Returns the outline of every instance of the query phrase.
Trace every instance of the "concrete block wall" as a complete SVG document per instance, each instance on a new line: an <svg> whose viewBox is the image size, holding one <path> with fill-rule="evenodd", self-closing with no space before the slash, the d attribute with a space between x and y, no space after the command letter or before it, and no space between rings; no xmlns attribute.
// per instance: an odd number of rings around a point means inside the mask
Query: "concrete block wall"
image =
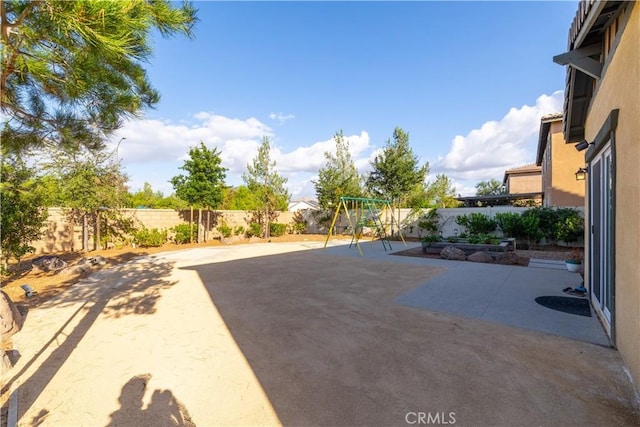
<svg viewBox="0 0 640 427"><path fill-rule="evenodd" d="M54 207L48 209L48 217L43 236L40 240L29 243L36 249L36 254L49 254L82 250L82 222L72 223L65 213L63 208ZM177 225L190 222L191 214L190 210L177 211L168 209L122 209L121 211L125 217L133 219L136 227L140 228L168 230ZM207 240L219 237L220 233L215 228L223 222L231 227L242 226L247 230L252 213L245 211L211 211L201 210L202 238ZM294 221L295 212L279 212L276 222L290 224ZM193 209L193 221L196 225L200 222L198 209ZM93 230L89 231L89 248L94 249ZM207 227L207 217L209 219Z"/></svg>

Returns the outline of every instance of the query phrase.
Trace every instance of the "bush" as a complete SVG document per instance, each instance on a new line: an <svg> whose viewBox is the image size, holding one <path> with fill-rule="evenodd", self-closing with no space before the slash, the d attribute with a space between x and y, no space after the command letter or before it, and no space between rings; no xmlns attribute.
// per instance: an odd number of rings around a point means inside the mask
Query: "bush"
<svg viewBox="0 0 640 427"><path fill-rule="evenodd" d="M281 236L285 234L287 229L287 225L286 224L278 223L270 223L269 227L270 231L270 236L276 237Z"/></svg>
<svg viewBox="0 0 640 427"><path fill-rule="evenodd" d="M544 235L540 227L540 218L534 213L531 212L535 210L528 210L523 213L521 217L523 229L523 237L526 238L529 244L533 243L537 243Z"/></svg>
<svg viewBox="0 0 640 427"><path fill-rule="evenodd" d="M496 221L498 226L502 231L505 237L521 238L525 237L523 220L519 213L511 212L507 212L503 213L496 213Z"/></svg>
<svg viewBox="0 0 640 427"><path fill-rule="evenodd" d="M233 231L234 235L238 236L240 235L244 235L245 231L245 228L242 226L236 226Z"/></svg>
<svg viewBox="0 0 640 427"><path fill-rule="evenodd" d="M167 230L158 230L157 228L149 229L143 228L142 230L136 231L134 235L135 241L140 247L157 247L162 246L166 242L167 238Z"/></svg>
<svg viewBox="0 0 640 427"><path fill-rule="evenodd" d="M429 234L421 238L421 241L425 243L429 243L438 242L442 241L442 237L438 235L433 234Z"/></svg>
<svg viewBox="0 0 640 427"><path fill-rule="evenodd" d="M584 235L584 220L576 211L575 214L568 216L562 221L557 223L557 231L556 238L569 244L578 240L580 236Z"/></svg>
<svg viewBox="0 0 640 427"><path fill-rule="evenodd" d="M255 222L252 222L246 232L248 238L249 237L254 237L252 236L261 237L262 235L262 227L259 223Z"/></svg>
<svg viewBox="0 0 640 427"><path fill-rule="evenodd" d="M419 237L420 235L421 237L422 231L426 231L431 234L435 233L439 230L440 216L437 211L437 209L433 208L419 218L417 224Z"/></svg>
<svg viewBox="0 0 640 427"><path fill-rule="evenodd" d="M179 224L173 227L172 230L175 234L174 239L177 244L183 244L190 243L193 239L193 241L197 240L197 226L192 227L187 223L182 223L184 224Z"/></svg>
<svg viewBox="0 0 640 427"><path fill-rule="evenodd" d="M476 234L469 237L469 243L474 244L491 244L496 245L500 243L500 239L492 235L488 234Z"/></svg>
<svg viewBox="0 0 640 427"><path fill-rule="evenodd" d="M523 217L528 218L537 218L537 224L538 230L534 239L531 235L531 240L539 241L543 237L549 242L555 239L557 234L558 212L556 209L545 207L537 207L526 211L523 213ZM536 220L529 219L530 224L533 224Z"/></svg>
<svg viewBox="0 0 640 427"><path fill-rule="evenodd" d="M291 227L293 235L294 234L301 234L305 232L307 227L307 225L306 221L297 221L292 223Z"/></svg>
<svg viewBox="0 0 640 427"><path fill-rule="evenodd" d="M232 228L227 225L223 223L217 227L217 229L224 238L228 238L231 237L232 233Z"/></svg>
<svg viewBox="0 0 640 427"><path fill-rule="evenodd" d="M457 224L465 227L468 231L470 235L485 234L489 234L493 232L497 227L497 222L486 215L481 213L472 213L469 215L460 215L456 217L456 222Z"/></svg>

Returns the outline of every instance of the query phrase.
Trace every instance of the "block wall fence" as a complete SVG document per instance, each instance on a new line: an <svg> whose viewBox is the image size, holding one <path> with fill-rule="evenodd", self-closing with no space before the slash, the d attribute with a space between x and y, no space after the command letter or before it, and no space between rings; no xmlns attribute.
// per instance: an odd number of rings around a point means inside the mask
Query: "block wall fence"
<svg viewBox="0 0 640 427"><path fill-rule="evenodd" d="M82 250L82 224L78 223L74 226L67 218L62 208L49 208L49 215L43 239L29 243L36 248L36 254L46 254ZM151 229L169 229L177 225L190 222L190 210L179 211L167 209L122 209L124 216L133 219L137 227ZM454 208L438 209L440 217L440 229L444 237L451 236L462 233L464 229L455 222L457 216L475 212L484 214L493 219L498 212L514 212L521 213L529 209L525 207L496 206L489 207ZM201 240L209 240L219 238L220 234L215 227L223 223L232 228L241 226L247 229L251 218L251 212L222 210L214 211L201 210L203 230ZM305 210L294 212L279 212L275 222L289 224L302 219L307 225L305 233L316 234L326 234L334 212L325 212ZM419 238L419 231L416 225L417 220L406 221L412 211L409 209L394 210L394 223L403 224L403 236L411 238ZM343 213L336 220L336 232L340 234L346 231L348 221ZM389 228L392 221L390 212L386 211L382 216L383 221ZM199 211L194 208L193 221L195 225L200 222ZM89 248L94 249L93 232L89 232ZM578 205L577 210L584 216L584 208Z"/></svg>

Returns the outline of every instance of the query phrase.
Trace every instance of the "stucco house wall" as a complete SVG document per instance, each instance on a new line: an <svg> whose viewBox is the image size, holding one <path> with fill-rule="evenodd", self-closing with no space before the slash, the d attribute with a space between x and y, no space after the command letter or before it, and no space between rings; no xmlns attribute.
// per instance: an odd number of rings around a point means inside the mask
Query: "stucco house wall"
<svg viewBox="0 0 640 427"><path fill-rule="evenodd" d="M550 171L551 179L551 194L549 202L548 206L584 206L585 184L586 181L576 181L575 173L580 167L584 167L584 154L576 150L574 144L568 144L565 142L562 130L562 120L551 123L550 131L551 165Z"/></svg>
<svg viewBox="0 0 640 427"><path fill-rule="evenodd" d="M508 194L517 194L541 192L542 190L541 177L541 173L539 172L527 172L509 173L507 181Z"/></svg>
<svg viewBox="0 0 640 427"><path fill-rule="evenodd" d="M640 211L640 36L640 6L630 3L631 14L617 47L598 85L585 122L585 137L587 141L593 141L613 109L619 109L618 123L614 134L615 142L614 153L615 189L614 213L615 219L614 243L615 269L615 313L616 345L631 373L636 387L640 389L640 265L640 221L638 215ZM587 209L587 224L591 224Z"/></svg>

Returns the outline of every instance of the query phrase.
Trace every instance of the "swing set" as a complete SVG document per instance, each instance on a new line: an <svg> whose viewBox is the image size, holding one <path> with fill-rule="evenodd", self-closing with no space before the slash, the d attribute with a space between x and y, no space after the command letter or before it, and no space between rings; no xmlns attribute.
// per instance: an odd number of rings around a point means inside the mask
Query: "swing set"
<svg viewBox="0 0 640 427"><path fill-rule="evenodd" d="M351 197L341 197L333 218L324 246L323 250L325 250L341 212L343 212L348 224L348 229L351 231L352 237L349 249L355 244L361 257L363 254L359 242L370 231L372 241L377 237L382 243L385 251L392 249L388 236L387 230L395 224L398 225L398 233L405 247L406 243L402 235L399 223L394 216L389 200L385 200L369 198Z"/></svg>

